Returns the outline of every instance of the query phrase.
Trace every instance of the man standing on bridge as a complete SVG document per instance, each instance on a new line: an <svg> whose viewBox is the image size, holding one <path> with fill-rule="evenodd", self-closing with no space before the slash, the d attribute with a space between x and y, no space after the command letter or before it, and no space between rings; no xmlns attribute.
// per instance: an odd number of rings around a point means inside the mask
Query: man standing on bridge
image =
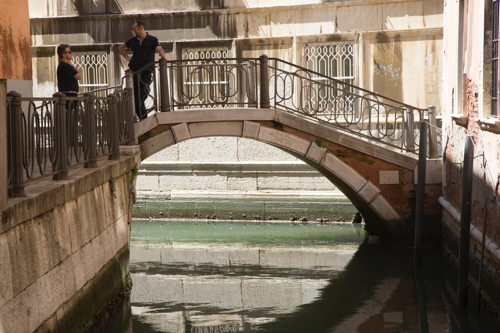
<svg viewBox="0 0 500 333"><path fill-rule="evenodd" d="M136 21L133 26L133 32L134 36L118 47L121 54L129 63L129 68L135 72L142 68L150 63L154 62L154 55L156 50L163 59L165 57L165 53L157 38L148 34L145 30L145 24L141 21ZM144 102L150 91L149 86L151 82L154 69L154 63L139 73L134 73L133 79L134 85L134 96L136 113L140 121L148 117ZM126 48L131 48L133 52L132 58L126 52Z"/></svg>
<svg viewBox="0 0 500 333"><path fill-rule="evenodd" d="M57 47L57 53L59 57L60 62L57 68L57 79L58 91L64 94L68 97L77 97L79 90L79 85L78 80L82 80L82 75L80 72L72 62L72 52L68 44L62 44ZM69 109L72 104L72 101L66 101L66 109Z"/></svg>

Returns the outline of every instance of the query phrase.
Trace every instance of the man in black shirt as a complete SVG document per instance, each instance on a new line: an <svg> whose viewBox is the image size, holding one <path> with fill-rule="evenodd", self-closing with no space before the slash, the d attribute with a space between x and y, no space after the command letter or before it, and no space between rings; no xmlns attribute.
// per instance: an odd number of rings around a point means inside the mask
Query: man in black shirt
<svg viewBox="0 0 500 333"><path fill-rule="evenodd" d="M69 97L76 97L79 91L79 87L78 80L82 80L82 74L78 70L72 63L72 52L68 44L62 44L58 46L57 51L58 57L59 55L60 62L57 68L57 77L58 91L63 93ZM69 104L68 100L66 107L68 108Z"/></svg>
<svg viewBox="0 0 500 333"><path fill-rule="evenodd" d="M142 68L150 63L154 62L155 51L159 52L160 56L164 59L165 53L157 38L148 34L145 30L144 22L136 21L133 26L133 33L135 37L133 37L120 45L119 50L122 55L129 63L129 68L135 72ZM152 79L152 74L154 70L154 64L151 65L140 73L134 74L134 94L136 114L140 120L147 118L147 111L144 102L150 92L149 85ZM133 52L132 58L126 52L126 48L131 48Z"/></svg>

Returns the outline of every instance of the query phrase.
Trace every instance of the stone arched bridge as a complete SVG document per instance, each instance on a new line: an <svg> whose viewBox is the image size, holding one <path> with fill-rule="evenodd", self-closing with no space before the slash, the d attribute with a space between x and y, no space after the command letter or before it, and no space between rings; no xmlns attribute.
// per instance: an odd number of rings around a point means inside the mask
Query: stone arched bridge
<svg viewBox="0 0 500 333"><path fill-rule="evenodd" d="M415 175L418 159L414 153L401 153L366 141L313 119L275 109L243 108L219 108L217 109L192 109L150 114L149 118L135 125L135 133L141 147L141 160L145 159L164 148L189 139L219 136L241 137L266 143L286 151L316 169L345 194L361 213L365 219L368 229L375 231L381 236L400 243L407 243L413 240L413 228L416 188ZM426 187L426 207L425 216L439 215L439 208L436 203L440 192L440 172L436 166L428 163L429 183ZM431 176L434 172L439 172L437 179Z"/></svg>

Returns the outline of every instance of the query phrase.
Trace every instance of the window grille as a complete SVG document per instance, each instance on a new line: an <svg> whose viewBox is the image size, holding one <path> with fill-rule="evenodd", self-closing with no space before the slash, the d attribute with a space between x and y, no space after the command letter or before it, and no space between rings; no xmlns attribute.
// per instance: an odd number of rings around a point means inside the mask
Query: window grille
<svg viewBox="0 0 500 333"><path fill-rule="evenodd" d="M329 43L324 43L304 44L304 55L305 67L326 77L317 75L312 77L314 81L318 82L317 86L318 92L317 97L310 98L308 103L319 104L314 107L324 110L329 110L332 112L340 111L341 108L343 112L352 113L352 99L349 93L352 88L333 83L329 78L340 80L350 84L354 84L354 68L353 64L354 60L353 42L331 42ZM328 85L332 86L332 88L324 88Z"/></svg>
<svg viewBox="0 0 500 333"><path fill-rule="evenodd" d="M353 63L353 42L333 42L331 43L325 43L305 44L304 49L306 68L332 78L345 81L350 84L354 84ZM317 78L320 80L325 80L322 78Z"/></svg>
<svg viewBox="0 0 500 333"><path fill-rule="evenodd" d="M85 92L108 87L108 56L106 52L95 52L91 53L81 52L73 52L73 62L82 75L82 79L80 82L80 92Z"/></svg>
<svg viewBox="0 0 500 333"><path fill-rule="evenodd" d="M498 79L499 81L498 72L499 46L499 0L493 0L492 3L492 89L491 94L492 98L491 107L491 116L498 116Z"/></svg>
<svg viewBox="0 0 500 333"><path fill-rule="evenodd" d="M222 60L228 57L228 48L187 48L183 50L183 60L188 60L183 71L183 82L184 96L187 97L187 104L202 108L227 107L229 92L229 78L224 66L216 66L227 64L227 60ZM220 59L214 61L213 59Z"/></svg>

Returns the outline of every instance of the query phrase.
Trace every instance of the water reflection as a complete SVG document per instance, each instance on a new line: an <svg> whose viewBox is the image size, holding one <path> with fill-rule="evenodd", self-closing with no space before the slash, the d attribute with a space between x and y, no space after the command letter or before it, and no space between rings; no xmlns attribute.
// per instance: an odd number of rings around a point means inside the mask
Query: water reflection
<svg viewBox="0 0 500 333"><path fill-rule="evenodd" d="M153 332L294 332L307 333L360 332L500 332L500 326L487 314L461 310L455 306L455 272L437 251L424 253L423 268L416 272L413 267L412 251L402 251L364 242L365 236L361 226L346 224L235 223L211 223L144 221L135 221L132 229L131 262L130 267L134 284L131 297L132 327L128 326L120 332L146 333Z"/></svg>

